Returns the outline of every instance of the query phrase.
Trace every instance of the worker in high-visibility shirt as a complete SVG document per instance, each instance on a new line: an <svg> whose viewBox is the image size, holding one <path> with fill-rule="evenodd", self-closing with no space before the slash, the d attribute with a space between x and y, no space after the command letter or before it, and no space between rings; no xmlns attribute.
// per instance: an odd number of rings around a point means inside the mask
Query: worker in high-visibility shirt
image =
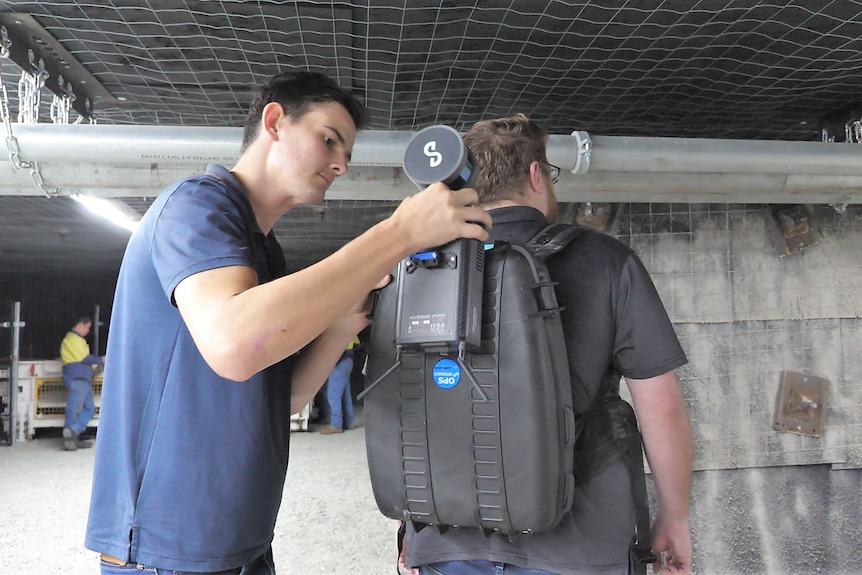
<svg viewBox="0 0 862 575"><path fill-rule="evenodd" d="M330 373L326 386L328 403L330 408L330 424L319 431L323 434L332 434L341 433L347 429L352 429L354 424L354 415L350 379L353 366L353 360L354 348L361 343L358 337L354 337Z"/></svg>
<svg viewBox="0 0 862 575"><path fill-rule="evenodd" d="M92 326L92 321L87 317L79 317L72 329L67 333L60 346L60 353L63 365L63 382L67 392L67 397L63 435L65 449L71 451L92 447L91 442L82 439L78 436L84 432L95 413L92 384L94 367L104 365L105 358L91 354L86 338Z"/></svg>

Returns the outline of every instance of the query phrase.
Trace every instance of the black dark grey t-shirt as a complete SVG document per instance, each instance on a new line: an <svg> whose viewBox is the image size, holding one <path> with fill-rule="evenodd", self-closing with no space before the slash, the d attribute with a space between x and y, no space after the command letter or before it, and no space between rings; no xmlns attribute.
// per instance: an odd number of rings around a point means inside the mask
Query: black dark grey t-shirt
<svg viewBox="0 0 862 575"><path fill-rule="evenodd" d="M609 390L618 395L620 375L635 379L655 377L684 365L686 359L663 305L642 262L630 249L616 239L592 230L586 230L549 262L551 276L557 284L557 299L564 309L562 315L571 371L584 383L584 389L573 390L575 405L589 405L591 399ZM600 573L625 575L628 564L628 547L634 531L635 513L627 464L618 459L590 481L577 487L572 511L549 533L519 537L513 542L500 535L485 536L479 529L455 528L441 534L432 526L415 533L408 527L408 564L415 566L437 562L482 559L567 575L582 575ZM490 241L508 240L527 241L549 223L539 211L527 207L508 207L489 211L493 219Z"/></svg>

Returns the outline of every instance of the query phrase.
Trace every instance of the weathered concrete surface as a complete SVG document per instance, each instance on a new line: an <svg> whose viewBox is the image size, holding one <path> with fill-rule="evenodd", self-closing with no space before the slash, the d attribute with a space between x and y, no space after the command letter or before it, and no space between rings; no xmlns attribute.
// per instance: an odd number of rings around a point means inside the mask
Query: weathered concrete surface
<svg viewBox="0 0 862 575"><path fill-rule="evenodd" d="M697 450L691 507L695 551L694 572L702 574L862 574L862 505L862 409L862 253L862 209L853 205L842 214L825 205L812 208L822 235L816 245L785 257L770 237L763 208L757 206L673 205L633 205L619 220L620 237L634 247L650 270L691 362L679 371L692 421ZM772 428L780 376L783 369L821 377L830 380L825 433L819 438L776 431Z"/></svg>

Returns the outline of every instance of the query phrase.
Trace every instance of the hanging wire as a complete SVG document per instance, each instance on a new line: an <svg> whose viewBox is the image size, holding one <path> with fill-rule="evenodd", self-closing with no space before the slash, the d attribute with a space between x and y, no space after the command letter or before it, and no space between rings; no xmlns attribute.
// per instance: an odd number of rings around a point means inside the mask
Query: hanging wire
<svg viewBox="0 0 862 575"><path fill-rule="evenodd" d="M41 91L44 86L45 77L44 79L40 73L30 73L24 70L18 83L19 103L19 108L18 123L38 123L38 116L41 103Z"/></svg>
<svg viewBox="0 0 862 575"><path fill-rule="evenodd" d="M14 171L23 168L28 170L31 166L30 162L25 162L20 159L20 153L17 140L14 136L12 129L11 114L9 104L9 98L5 82L0 74L0 115L6 130L6 142L10 160Z"/></svg>
<svg viewBox="0 0 862 575"><path fill-rule="evenodd" d="M44 182L38 162L29 162L21 159L19 145L12 129L11 114L9 104L9 98L3 78L0 76L0 92L2 96L0 103L0 115L6 130L6 142L10 160L14 171L21 168L29 169L31 178L35 186L47 197L51 198L60 194L61 188L49 189ZM39 108L41 101L41 91L47 77L44 67L44 61L40 60L39 65L33 64L33 55L30 51L30 60L34 67L35 73L29 73L24 70L18 83L19 93L19 106L18 123L38 123Z"/></svg>
<svg viewBox="0 0 862 575"><path fill-rule="evenodd" d="M62 124L64 125L69 123L69 116L72 104L72 100L68 95L64 94L63 96L54 95L50 108L50 118L54 124Z"/></svg>

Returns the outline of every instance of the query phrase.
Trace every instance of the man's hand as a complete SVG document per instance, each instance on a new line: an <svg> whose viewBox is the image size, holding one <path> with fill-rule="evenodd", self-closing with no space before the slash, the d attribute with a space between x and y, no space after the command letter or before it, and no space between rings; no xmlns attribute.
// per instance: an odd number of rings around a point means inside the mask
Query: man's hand
<svg viewBox="0 0 862 575"><path fill-rule="evenodd" d="M488 235L487 231L491 226L491 219L487 212L478 206L478 194L473 188L466 188L453 191L441 183L434 183L421 192L402 201L390 218L397 225L412 248L423 249L445 244L457 238L469 238L484 241Z"/></svg>
<svg viewBox="0 0 862 575"><path fill-rule="evenodd" d="M359 300L338 320L329 329L336 331L343 330L354 335L360 332L371 323L369 316L374 298L373 290ZM378 283L372 290L381 289L386 286L391 282L391 275L387 274Z"/></svg>
<svg viewBox="0 0 862 575"><path fill-rule="evenodd" d="M400 575L420 575L419 569L408 567L406 561L407 552L406 537L406 532L399 541L400 549L397 564L398 571ZM400 527L400 522L398 522Z"/></svg>
<svg viewBox="0 0 862 575"><path fill-rule="evenodd" d="M659 558L659 562L653 565L653 573L666 575L688 575L691 569L692 545L688 521L682 520L674 522L664 521L660 512L652 528L652 550Z"/></svg>

